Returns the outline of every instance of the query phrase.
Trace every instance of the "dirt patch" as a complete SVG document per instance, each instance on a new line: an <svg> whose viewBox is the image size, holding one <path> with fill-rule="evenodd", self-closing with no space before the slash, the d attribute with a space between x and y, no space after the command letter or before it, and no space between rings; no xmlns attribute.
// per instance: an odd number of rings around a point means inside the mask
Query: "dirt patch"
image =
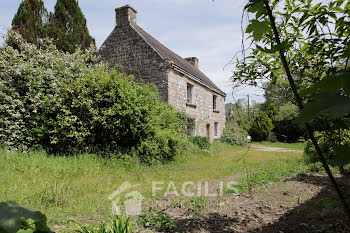
<svg viewBox="0 0 350 233"><path fill-rule="evenodd" d="M288 149L284 148L272 147L257 145L251 145L251 149L255 151L259 151L272 152L282 152L289 153L287 152L292 153L303 153L303 151L302 150L298 150Z"/></svg>
<svg viewBox="0 0 350 233"><path fill-rule="evenodd" d="M301 175L282 182L273 183L266 186L254 189L252 195L242 194L234 194L224 197L216 197L207 198L209 205L199 216L190 216L186 214L186 207L174 207L174 198L164 198L156 200L152 203L148 203L153 206L157 205L175 221L176 227L175 232L227 232L292 233L329 233L333 232L346 233L350 233L350 225L348 220L342 210L340 205L336 202L336 198L331 186L326 176L318 175ZM347 179L338 177L337 179L343 190L346 190L347 197L350 197L350 185Z"/></svg>

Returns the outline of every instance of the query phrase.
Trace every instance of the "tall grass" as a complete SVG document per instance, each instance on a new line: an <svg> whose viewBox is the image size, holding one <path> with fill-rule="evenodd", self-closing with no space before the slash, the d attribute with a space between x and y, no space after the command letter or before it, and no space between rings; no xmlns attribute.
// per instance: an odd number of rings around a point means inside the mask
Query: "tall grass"
<svg viewBox="0 0 350 233"><path fill-rule="evenodd" d="M38 210L46 214L49 220L49 225L64 225L70 219L88 219L91 224L100 222L111 213L112 202L107 198L126 180L132 184L139 184L138 191L146 198L152 198L152 181L161 181L166 184L172 180L179 188L184 182L191 181L195 182L202 181L217 181L227 179L232 176L244 176L246 169L254 171L254 186L277 180L286 175L292 175L293 166L301 167L296 161L301 155L294 153L264 152L250 150L244 159L245 163L236 161L247 151L247 147L238 147L217 142L212 145L211 152L205 152L195 149L188 153L178 157L173 161L167 164L161 164L150 166L142 165L134 158L127 157L116 159L109 159L87 154L66 157L58 156L50 156L43 152L21 153L0 149L0 201L14 201L23 206ZM287 165L277 161L282 159ZM301 169L297 168L296 173Z"/></svg>

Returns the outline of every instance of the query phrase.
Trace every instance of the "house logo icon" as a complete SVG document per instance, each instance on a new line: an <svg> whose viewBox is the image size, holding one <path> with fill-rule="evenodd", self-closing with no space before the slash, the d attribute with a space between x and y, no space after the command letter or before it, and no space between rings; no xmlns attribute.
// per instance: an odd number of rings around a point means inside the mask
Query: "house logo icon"
<svg viewBox="0 0 350 233"><path fill-rule="evenodd" d="M123 206L125 209L125 214L128 216L136 216L140 214L142 210L142 202L145 198L142 196L140 192L136 191L130 191L136 187L140 186L140 184L136 185L132 185L132 184L126 181L113 193L107 198L112 201L112 210L113 214L121 215L122 211L121 210Z"/></svg>

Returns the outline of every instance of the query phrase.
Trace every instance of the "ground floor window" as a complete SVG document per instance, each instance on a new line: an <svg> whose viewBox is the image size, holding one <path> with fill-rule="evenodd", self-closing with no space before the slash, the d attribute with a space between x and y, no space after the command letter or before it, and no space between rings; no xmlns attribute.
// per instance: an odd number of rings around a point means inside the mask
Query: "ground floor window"
<svg viewBox="0 0 350 233"><path fill-rule="evenodd" d="M219 129L220 131L219 127L219 123L217 122L216 122L214 124L214 136L217 137L219 136Z"/></svg>
<svg viewBox="0 0 350 233"><path fill-rule="evenodd" d="M187 135L191 137L195 137L196 135L196 125L195 123L193 127L187 127Z"/></svg>
<svg viewBox="0 0 350 233"><path fill-rule="evenodd" d="M209 141L210 139L210 126L208 123L206 126L206 134Z"/></svg>

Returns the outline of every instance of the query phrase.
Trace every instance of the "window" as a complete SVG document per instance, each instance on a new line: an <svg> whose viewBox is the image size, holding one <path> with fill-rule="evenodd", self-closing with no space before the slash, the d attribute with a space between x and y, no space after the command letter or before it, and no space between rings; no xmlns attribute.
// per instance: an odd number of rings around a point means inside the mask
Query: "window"
<svg viewBox="0 0 350 233"><path fill-rule="evenodd" d="M218 102L217 104L218 100L218 97L215 95L213 95L213 110L217 110L218 108Z"/></svg>
<svg viewBox="0 0 350 233"><path fill-rule="evenodd" d="M190 128L189 126L187 129L187 135L191 137L197 136L196 135L196 123L194 126Z"/></svg>
<svg viewBox="0 0 350 233"><path fill-rule="evenodd" d="M208 123L206 126L206 134L209 141L210 141L210 126Z"/></svg>
<svg viewBox="0 0 350 233"><path fill-rule="evenodd" d="M193 98L193 85L189 84L187 84L187 103L193 104L194 103Z"/></svg>
<svg viewBox="0 0 350 233"><path fill-rule="evenodd" d="M214 136L217 137L219 136L219 129L220 131L219 127L219 123L217 122L216 122L214 124Z"/></svg>

